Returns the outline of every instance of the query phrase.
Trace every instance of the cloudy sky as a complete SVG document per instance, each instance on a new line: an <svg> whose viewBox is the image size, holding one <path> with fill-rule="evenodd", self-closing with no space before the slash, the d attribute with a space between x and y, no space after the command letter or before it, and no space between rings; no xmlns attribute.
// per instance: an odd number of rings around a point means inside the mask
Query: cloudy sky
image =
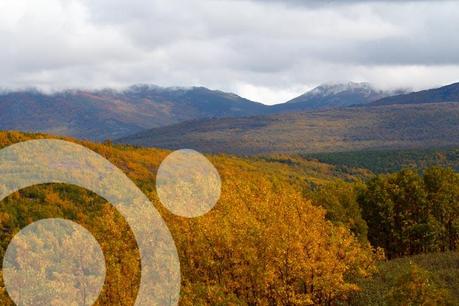
<svg viewBox="0 0 459 306"><path fill-rule="evenodd" d="M287 100L319 84L352 81L368 81L381 88L405 87L420 89L459 81L459 1L373 1L265 0L0 0L0 88L36 87L46 90L57 90L67 88L82 88L123 87L138 83L149 83L165 86L191 86L198 85L234 92L248 98L270 104Z"/></svg>

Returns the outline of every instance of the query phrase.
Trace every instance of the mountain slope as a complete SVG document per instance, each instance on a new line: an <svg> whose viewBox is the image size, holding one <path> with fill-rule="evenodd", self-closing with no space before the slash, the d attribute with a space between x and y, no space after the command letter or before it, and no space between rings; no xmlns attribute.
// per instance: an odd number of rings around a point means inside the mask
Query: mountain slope
<svg viewBox="0 0 459 306"><path fill-rule="evenodd" d="M286 289L282 277L284 269L292 271L305 265L303 261L307 260L308 265L322 267L338 265L349 269L329 269L312 274L316 282L325 283L311 293L322 301L326 298L325 291L334 297L340 294L347 300L342 288L350 288L349 294L356 290L349 279L353 270L370 271L369 265L373 265L371 251L340 225L336 226L325 219L325 213L318 200L313 206L305 194L309 175L298 169L282 163L223 156L207 156L219 171L221 179L221 198L211 212L194 219L176 216L161 205L155 186L158 168L170 152L154 149L138 149L83 142L86 147L102 155L119 168L133 181L157 209L151 207L152 213L159 213L174 239L173 246L180 260L180 277L183 283L180 300L183 305L256 305L259 300L274 300L264 288L270 286L275 291L293 293L291 288ZM148 217L126 221L120 211L90 190L67 184L44 184L23 189L0 202L2 225L0 251L3 255L11 239L23 228L33 222L47 218L64 218L85 226L100 244L106 263L106 288L97 301L98 305L135 305L142 270L140 265L141 255L130 225L138 227L139 222L151 227ZM46 135L28 135L0 132L0 148L26 139L51 138ZM310 240L325 248L316 247L306 255L296 253L291 256L300 260L279 264L279 258L287 249L304 251L310 244ZM313 170L317 167L324 185L337 179L331 176L329 181L323 174L331 167L314 162ZM155 247L157 258L164 259L171 246L157 243ZM2 282L0 286L0 305L13 305ZM191 180L206 192L206 176L197 174ZM74 296L80 286L75 282L65 283L62 288ZM35 245L55 245L47 236L33 237ZM0 164L1 173L15 174L8 161ZM304 273L294 278L295 283L310 276L310 269L304 269ZM82 246L64 242L66 249L78 251ZM36 267L36 257L22 262L28 267ZM43 266L52 268L53 257L49 256L44 259ZM51 279L39 271L34 274L45 280ZM188 187L178 183L177 188L179 194ZM51 305L44 298L34 305ZM342 249L342 241L346 242L346 248L339 255L336 250ZM159 304L148 298L144 305ZM170 304L170 294L166 295L167 300L159 305ZM335 289L337 282L328 280L341 280L340 289ZM37 291L31 291L31 301L42 297L32 296ZM266 277L266 269L273 272L271 277ZM77 169L70 166L69 172L78 173ZM73 276L68 273L60 273L59 277ZM29 255L29 249L21 248L22 252ZM163 275L168 275L169 269L163 269ZM269 251L259 247L269 245ZM241 294L239 287L248 292Z"/></svg>
<svg viewBox="0 0 459 306"><path fill-rule="evenodd" d="M0 94L0 130L14 129L33 132L45 132L63 135L97 140L122 137L147 129L167 125L198 118L231 116L233 117L251 115L262 113L268 106L250 101L233 94L210 90L202 87L187 88L164 88L152 86L134 86L124 91L105 90L93 91L67 91L50 94L46 94L36 91L28 91L8 92Z"/></svg>
<svg viewBox="0 0 459 306"><path fill-rule="evenodd" d="M343 170L350 168L361 168L368 169L374 173L381 173L396 172L406 168L415 168L424 170L430 167L437 166L454 169L455 171L459 171L459 146L451 146L449 147L417 149L381 150L368 150L358 151L336 152L308 154L302 155L304 158L309 159L317 160L321 162L334 165Z"/></svg>
<svg viewBox="0 0 459 306"><path fill-rule="evenodd" d="M296 98L291 100L286 103L273 106L273 111L287 111L310 110L326 109L350 106L355 105L367 104L387 96L401 93L401 91L384 91L376 89L367 83L360 83L348 82L350 83L323 85L319 86Z"/></svg>
<svg viewBox="0 0 459 306"><path fill-rule="evenodd" d="M425 90L406 94L392 96L381 99L376 101L371 104L373 105L381 105L404 104L420 104L429 103L452 102L459 102L459 83L456 83L434 89Z"/></svg>
<svg viewBox="0 0 459 306"><path fill-rule="evenodd" d="M136 145L153 146L175 149L180 148L190 148L210 152L224 152L238 154L255 154L279 152L290 153L332 152L364 149L403 148L411 148L453 145L459 144L459 103L442 103L440 104L400 105L373 107L354 107L332 110L282 114L244 118L228 118L191 121L172 126L150 130L119 140L119 142Z"/></svg>

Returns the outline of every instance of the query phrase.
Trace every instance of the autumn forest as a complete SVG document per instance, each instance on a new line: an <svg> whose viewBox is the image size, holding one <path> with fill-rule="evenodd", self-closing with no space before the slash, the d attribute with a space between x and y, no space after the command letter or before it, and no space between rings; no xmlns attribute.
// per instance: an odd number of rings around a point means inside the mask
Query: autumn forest
<svg viewBox="0 0 459 306"><path fill-rule="evenodd" d="M459 298L459 289L456 282L459 271L457 252L459 241L459 174L449 168L433 167L423 170L409 168L389 174L374 175L370 170L352 168L343 169L311 159L284 155L243 158L221 155L208 155L222 177L222 189L220 201L210 213L195 220L174 216L160 205L154 186L155 176L159 164L170 153L164 150L137 148L128 146L79 142L109 160L126 173L149 198L162 215L173 235L180 259L182 277L180 305L456 305ZM12 237L22 228L35 221L46 218L63 218L75 221L90 231L102 247L107 267L107 277L96 305L134 305L140 276L140 258L132 232L121 215L103 199L89 191L70 185L48 184L27 188L11 195L0 203L1 251L2 257ZM0 132L0 148L31 139L42 139L51 137L43 134L25 134L17 132ZM1 290L0 300L3 305L13 305L6 291ZM52 305L62 305L57 301L52 301Z"/></svg>

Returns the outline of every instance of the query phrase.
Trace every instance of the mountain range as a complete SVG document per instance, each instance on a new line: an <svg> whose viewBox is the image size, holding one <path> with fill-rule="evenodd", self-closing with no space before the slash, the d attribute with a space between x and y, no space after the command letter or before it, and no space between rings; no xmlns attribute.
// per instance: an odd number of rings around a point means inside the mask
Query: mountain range
<svg viewBox="0 0 459 306"><path fill-rule="evenodd" d="M0 129L7 130L20 130L30 132L42 132L95 140L111 139L126 136L146 129L168 125L198 118L221 117L229 116L234 117L252 115L263 113L267 107L263 104L250 101L233 94L210 90L202 87L184 88L166 88L144 85L137 85L122 91L110 90L85 91L81 90L66 91L48 94L34 90L5 92L0 95Z"/></svg>
<svg viewBox="0 0 459 306"><path fill-rule="evenodd" d="M8 91L0 93L0 130L15 129L31 132L42 132L94 140L114 139L134 134L147 129L166 126L186 121L207 118L240 117L256 115L266 115L284 112L331 108L372 102L378 98L387 96L391 93L374 89L367 83L350 83L346 84L323 85L294 100L274 106L270 106L245 99L235 94L199 87L173 87L167 88L148 85L136 85L123 90L69 90L47 94L36 90Z"/></svg>
<svg viewBox="0 0 459 306"><path fill-rule="evenodd" d="M237 118L204 119L181 123L176 125L145 131L119 140L120 143L147 146L155 146L174 149L187 147L209 152L223 152L237 154L303 153L345 151L367 149L411 148L447 146L459 144L459 83L436 89L399 95L349 107L340 107L321 110L288 112L271 115ZM340 89L337 94L343 94ZM291 102L285 105L296 104Z"/></svg>
<svg viewBox="0 0 459 306"><path fill-rule="evenodd" d="M46 94L37 90L7 91L0 93L0 129L50 133L94 140L111 139L122 143L170 148L189 147L205 151L247 154L273 152L316 152L326 150L347 150L354 146L365 148L379 148L385 143L392 146L445 145L456 142L456 138L442 139L455 131L456 104L447 102L459 102L459 83L419 92L408 92L404 90L384 91L376 89L367 83L351 83L322 85L290 101L272 106L248 100L234 94L200 87L174 87L166 88L148 85L136 85L123 90L70 90ZM439 136L438 141L433 140L432 135Z"/></svg>

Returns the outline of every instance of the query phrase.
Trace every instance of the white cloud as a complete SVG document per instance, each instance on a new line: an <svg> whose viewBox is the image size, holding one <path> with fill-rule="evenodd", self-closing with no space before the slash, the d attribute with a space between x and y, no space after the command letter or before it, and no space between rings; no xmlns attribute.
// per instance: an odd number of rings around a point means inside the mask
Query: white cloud
<svg viewBox="0 0 459 306"><path fill-rule="evenodd" d="M459 81L459 39L453 29L459 28L459 3L454 1L346 1L327 1L326 5L313 1L183 0L0 0L0 87L39 87L47 89L59 89L71 87L119 87L139 83L153 83L166 86L180 86L199 85L236 92L251 99L271 103L284 101L312 86L325 82L356 81L370 81L381 87L408 87L419 88Z"/></svg>
<svg viewBox="0 0 459 306"><path fill-rule="evenodd" d="M300 95L313 88L312 86L287 87L283 88L273 88L260 86L256 86L248 84L243 83L236 86L235 90L241 95L246 98L255 101L264 101L262 102L270 105L274 104L288 101L299 96Z"/></svg>

